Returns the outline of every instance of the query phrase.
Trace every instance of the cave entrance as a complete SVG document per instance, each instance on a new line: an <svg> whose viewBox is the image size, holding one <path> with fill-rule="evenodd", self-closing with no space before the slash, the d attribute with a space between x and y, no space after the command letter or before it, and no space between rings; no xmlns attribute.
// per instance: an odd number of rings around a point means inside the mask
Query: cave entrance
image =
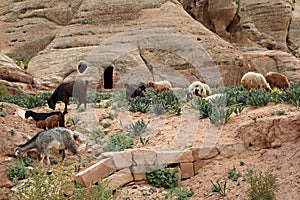
<svg viewBox="0 0 300 200"><path fill-rule="evenodd" d="M107 66L109 67L104 68L104 89L112 89L113 87L113 67L111 66Z"/></svg>

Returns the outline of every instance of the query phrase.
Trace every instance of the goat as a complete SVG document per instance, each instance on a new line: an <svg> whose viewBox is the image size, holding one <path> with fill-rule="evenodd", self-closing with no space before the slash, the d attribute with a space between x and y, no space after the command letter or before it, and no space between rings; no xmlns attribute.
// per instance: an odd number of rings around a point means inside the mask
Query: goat
<svg viewBox="0 0 300 200"><path fill-rule="evenodd" d="M61 113L57 115L52 115L48 117L44 120L41 120L37 122L37 127L39 128L43 128L44 130L49 129L56 127L64 127L64 114L62 113ZM63 123L61 123L62 121Z"/></svg>
<svg viewBox="0 0 300 200"><path fill-rule="evenodd" d="M248 73L244 74L241 80L241 84L244 88L248 90L253 89L257 89L261 88L266 90L267 92L271 92L272 90L270 86L267 82L265 78L262 74L254 72L246 72Z"/></svg>
<svg viewBox="0 0 300 200"><path fill-rule="evenodd" d="M74 97L78 99L77 109L79 108L82 103L84 103L84 106L86 110L87 96L87 89L88 81L83 82L85 81L79 79L79 80L61 83L55 90L47 102L49 107L50 108L54 110L55 106L58 101L61 101L65 103L64 113L67 113L67 106L69 103L69 97Z"/></svg>
<svg viewBox="0 0 300 200"><path fill-rule="evenodd" d="M209 86L199 81L193 81L195 82L191 83L187 89L188 90L187 93L187 99L188 101L194 99L192 98L196 96L199 97L203 97L201 98L207 97L210 92L211 94Z"/></svg>
<svg viewBox="0 0 300 200"><path fill-rule="evenodd" d="M276 87L280 89L289 89L291 87L289 82L286 76L277 72L268 72L265 77L267 82L268 82L271 88L275 88Z"/></svg>
<svg viewBox="0 0 300 200"><path fill-rule="evenodd" d="M49 150L53 148L58 149L61 155L62 155L62 159L61 161L62 163L65 157L65 149L68 149L73 155L77 155L80 161L80 163L82 162L82 158L76 147L75 140L77 140L79 136L70 130L63 127L58 127L44 131L38 132L37 134L24 144L18 145L14 150L16 158L22 155L28 151L33 149L37 149L40 154L41 158L41 160L42 166L45 156L47 160L47 166L50 166Z"/></svg>
<svg viewBox="0 0 300 200"><path fill-rule="evenodd" d="M154 90L156 93L161 92L167 91L171 91L172 86L170 82L166 80L162 81L158 81L154 82L150 81L145 85L146 88L150 88Z"/></svg>
<svg viewBox="0 0 300 200"><path fill-rule="evenodd" d="M144 96L143 91L145 91L145 84L141 82L141 83L138 84L140 85L130 84L126 84L124 85L126 89L126 98L127 102L130 98L134 98L138 96Z"/></svg>
<svg viewBox="0 0 300 200"><path fill-rule="evenodd" d="M48 117L52 115L57 115L62 113L59 111L52 112L48 113L39 113L29 110L28 109L25 113L25 118L28 119L30 117L32 117L36 122L40 120L44 120Z"/></svg>

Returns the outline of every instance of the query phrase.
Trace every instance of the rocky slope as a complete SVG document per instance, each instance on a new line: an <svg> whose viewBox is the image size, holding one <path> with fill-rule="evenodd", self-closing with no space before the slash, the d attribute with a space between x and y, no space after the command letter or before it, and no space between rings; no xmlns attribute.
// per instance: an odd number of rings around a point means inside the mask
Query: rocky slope
<svg viewBox="0 0 300 200"><path fill-rule="evenodd" d="M154 74L156 79L172 79L175 73L182 81L174 81L180 86L185 86L191 81L197 79L203 80L213 86L237 84L244 73L250 70L254 70L264 73L268 71L278 71L284 73L292 81L299 81L300 60L294 56L299 56L299 41L298 37L299 29L299 3L291 0L280 0L275 3L269 0L259 1L223 1L219 3L210 0L200 1L181 0L180 2L163 0L147 1L126 1L122 0L108 1L89 1L85 0L67 1L62 2L57 0L47 2L30 0L20 1L8 0L0 6L0 27L6 27L0 30L0 53L19 58L30 60L27 72L33 76L37 89L46 90L53 89L58 83L78 75L77 67L80 61L86 61L92 72L93 78L103 89L103 67L113 64L115 69L113 73L114 87L122 84L129 76L134 83L142 73L142 80L151 80L151 76L141 56L154 66ZM1 65L7 66L1 61Z"/></svg>

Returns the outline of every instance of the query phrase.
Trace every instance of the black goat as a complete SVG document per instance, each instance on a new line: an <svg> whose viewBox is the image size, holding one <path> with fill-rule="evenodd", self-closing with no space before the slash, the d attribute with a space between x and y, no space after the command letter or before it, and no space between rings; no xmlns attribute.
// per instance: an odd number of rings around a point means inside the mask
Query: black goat
<svg viewBox="0 0 300 200"><path fill-rule="evenodd" d="M146 88L144 83L140 82L142 83L139 83L139 85L131 84L126 84L124 85L126 89L126 100L128 101L130 98L134 98L138 96L142 96L142 97L144 96L143 91L145 91Z"/></svg>
<svg viewBox="0 0 300 200"><path fill-rule="evenodd" d="M59 121L59 125L60 127L64 127L65 122L64 117L64 114L63 113L59 111L47 113L39 113L29 110L28 109L25 113L25 117L27 120L30 116L31 117L37 122L43 120L44 120L49 117L53 115L61 115L63 116Z"/></svg>
<svg viewBox="0 0 300 200"><path fill-rule="evenodd" d="M88 81L84 81L79 79L79 80L61 83L55 90L51 96L48 100L49 109L50 108L54 110L55 106L58 101L61 101L65 103L64 113L67 113L67 106L69 103L69 97L72 97L77 98L78 101L77 110L81 104L84 103L84 106L86 110L87 96L87 89Z"/></svg>

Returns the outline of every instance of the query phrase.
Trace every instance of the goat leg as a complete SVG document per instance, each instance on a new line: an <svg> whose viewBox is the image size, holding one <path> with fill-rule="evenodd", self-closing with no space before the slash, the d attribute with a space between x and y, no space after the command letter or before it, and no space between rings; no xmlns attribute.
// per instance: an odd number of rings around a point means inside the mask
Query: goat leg
<svg viewBox="0 0 300 200"><path fill-rule="evenodd" d="M68 102L65 102L65 104L64 113L68 113L67 110L67 106Z"/></svg>
<svg viewBox="0 0 300 200"><path fill-rule="evenodd" d="M61 163L62 163L65 157L65 151L66 150L63 149L59 150L60 155L61 153L62 158Z"/></svg>

